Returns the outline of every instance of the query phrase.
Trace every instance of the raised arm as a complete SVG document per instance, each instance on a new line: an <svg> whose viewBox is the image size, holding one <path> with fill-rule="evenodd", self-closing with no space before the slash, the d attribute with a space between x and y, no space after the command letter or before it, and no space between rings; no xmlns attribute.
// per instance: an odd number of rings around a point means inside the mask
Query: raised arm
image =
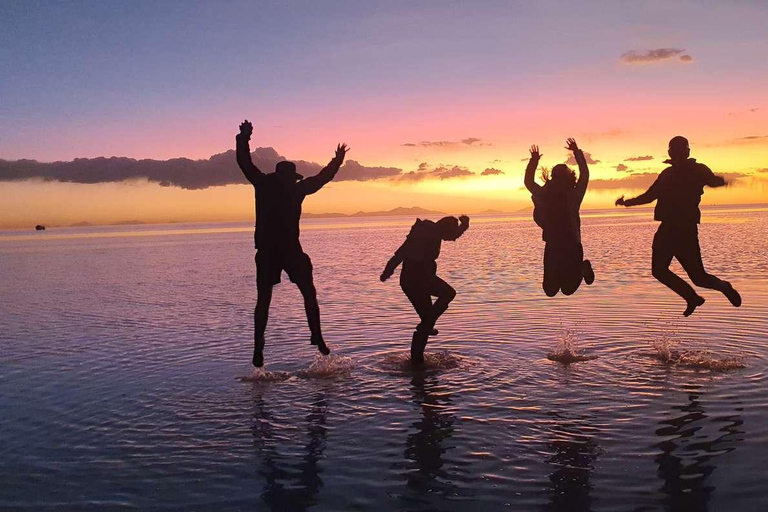
<svg viewBox="0 0 768 512"><path fill-rule="evenodd" d="M253 128L252 124L246 119L240 126L240 132L236 137L236 156L238 164L248 181L255 185L259 177L264 175L252 162L250 151L249 142L252 134Z"/></svg>
<svg viewBox="0 0 768 512"><path fill-rule="evenodd" d="M322 169L317 175L304 179L299 183L305 194L312 194L320 190L326 184L333 180L344 160L346 153L349 149L345 143L337 146L336 152L334 157L327 166Z"/></svg>
<svg viewBox="0 0 768 512"><path fill-rule="evenodd" d="M524 183L526 188L533 194L539 191L542 187L535 182L535 172L538 166L541 155L538 146L532 145L530 149L531 156L525 171Z"/></svg>
<svg viewBox="0 0 768 512"><path fill-rule="evenodd" d="M583 151L579 149L574 138L569 138L567 141L566 149L572 151L579 168L579 176L576 185L576 189L579 195L580 200L584 198L589 180L589 169Z"/></svg>
<svg viewBox="0 0 768 512"><path fill-rule="evenodd" d="M618 206L623 206L627 207L647 204L652 202L658 198L658 187L659 177L656 180L646 192L634 198L626 199L622 196L614 202Z"/></svg>

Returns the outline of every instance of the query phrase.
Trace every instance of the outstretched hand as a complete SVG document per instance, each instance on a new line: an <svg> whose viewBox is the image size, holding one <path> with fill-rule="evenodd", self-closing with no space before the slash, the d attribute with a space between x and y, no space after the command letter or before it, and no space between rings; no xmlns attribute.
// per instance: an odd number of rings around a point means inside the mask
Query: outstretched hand
<svg viewBox="0 0 768 512"><path fill-rule="evenodd" d="M567 149L574 152L578 151L579 149L576 142L574 138L568 138L566 142L567 142L565 149Z"/></svg>
<svg viewBox="0 0 768 512"><path fill-rule="evenodd" d="M531 159L539 160L542 156L539 152L539 147L536 145L532 145L530 148Z"/></svg>
<svg viewBox="0 0 768 512"><path fill-rule="evenodd" d="M335 158L340 160L343 161L347 152L350 150L346 143L340 143L342 144L338 144L335 153Z"/></svg>
<svg viewBox="0 0 768 512"><path fill-rule="evenodd" d="M624 196L622 196L616 200L615 203L616 206L625 206L625 201Z"/></svg>
<svg viewBox="0 0 768 512"><path fill-rule="evenodd" d="M251 136L253 131L253 126L251 122L250 122L246 119L244 122L240 124L240 134L244 136L249 139L250 139Z"/></svg>
<svg viewBox="0 0 768 512"><path fill-rule="evenodd" d="M380 276L380 279L383 283L393 275L393 271L389 270L390 269L385 269Z"/></svg>

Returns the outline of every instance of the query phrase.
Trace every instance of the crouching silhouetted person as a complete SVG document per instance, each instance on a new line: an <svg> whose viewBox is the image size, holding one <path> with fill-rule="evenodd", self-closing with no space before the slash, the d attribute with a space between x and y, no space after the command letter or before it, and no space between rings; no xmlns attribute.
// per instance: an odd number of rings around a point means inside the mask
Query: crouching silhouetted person
<svg viewBox="0 0 768 512"><path fill-rule="evenodd" d="M308 255L304 253L299 240L302 203L307 195L315 193L334 178L340 167L348 150L346 144L338 144L334 159L316 175L305 179L297 173L295 163L286 161L277 162L275 173L265 174L252 163L249 144L253 128L251 123L246 120L240 126L240 132L236 137L236 151L237 161L243 173L255 189L256 199L255 257L257 280L257 301L254 313L254 347L253 364L257 367L263 366L264 333L266 328L273 287L281 281L281 274L284 269L290 280L297 285L303 297L306 314L311 334L310 344L317 346L321 354L328 355L330 351L322 337L319 308L314 284L312 263Z"/></svg>
<svg viewBox="0 0 768 512"><path fill-rule="evenodd" d="M677 259L692 281L696 286L718 290L726 296L734 307L740 307L742 300L738 292L727 282L707 273L704 269L698 237L698 225L701 219L699 205L705 186L720 187L727 184L725 179L716 175L707 166L690 157L689 141L680 135L669 141L668 151L670 158L664 162L671 165L663 171L647 191L639 196L629 199L619 198L615 204L627 207L646 204L656 201L654 219L661 222L653 240L652 251L652 275L687 301L687 306L683 314L688 317L705 301L691 286L669 269L673 257Z"/></svg>
<svg viewBox="0 0 768 512"><path fill-rule="evenodd" d="M530 148L531 157L525 172L524 184L531 193L534 206L534 220L543 230L542 238L545 242L543 288L546 295L553 298L560 290L564 295L571 295L578 289L583 279L589 286L595 278L590 261L583 259L583 249L581 241L579 209L587 189L589 178L589 171L584 154L578 147L575 140L571 138L567 140L566 149L572 150L579 169L578 181L574 172L564 164L558 164L552 170L551 175L545 171L541 174L545 184L541 186L535 182L535 173L541 156L537 145Z"/></svg>
<svg viewBox="0 0 768 512"><path fill-rule="evenodd" d="M420 319L412 338L411 349L411 362L415 365L424 364L424 351L429 336L438 334L435 325L440 316L444 313L457 292L436 274L437 268L436 260L440 253L442 240L456 240L469 228L469 217L464 215L458 218L451 216L443 218L436 222L417 219L404 242L388 262L380 277L381 281L387 281L401 262L400 286L412 304ZM432 302L433 295L437 299Z"/></svg>

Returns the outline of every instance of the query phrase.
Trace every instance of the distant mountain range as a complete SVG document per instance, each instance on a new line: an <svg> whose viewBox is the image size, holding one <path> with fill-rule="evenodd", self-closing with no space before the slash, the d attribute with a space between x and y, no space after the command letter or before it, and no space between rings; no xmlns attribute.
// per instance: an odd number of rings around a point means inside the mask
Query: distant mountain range
<svg viewBox="0 0 768 512"><path fill-rule="evenodd" d="M369 217L388 216L441 215L446 215L444 212L428 210L420 207L412 207L408 208L404 207L398 207L390 210L369 212L359 211L353 214L333 213L303 213L302 216L306 218L320 218L343 217Z"/></svg>

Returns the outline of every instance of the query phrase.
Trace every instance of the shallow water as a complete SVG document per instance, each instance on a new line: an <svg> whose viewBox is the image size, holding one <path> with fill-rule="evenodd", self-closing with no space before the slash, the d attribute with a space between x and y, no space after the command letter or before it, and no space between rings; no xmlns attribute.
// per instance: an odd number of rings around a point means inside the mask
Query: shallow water
<svg viewBox="0 0 768 512"><path fill-rule="evenodd" d="M459 291L456 301L438 324L441 333L428 344L426 369L413 372L408 362L408 344L417 318L394 279L380 284L377 276L414 219L311 220L304 223L303 245L313 260L326 338L334 354L325 360L310 346L300 295L287 279L275 289L266 350L266 368L255 372L250 365L254 272L251 228L244 224L52 229L43 233L0 232L0 508L103 510L465 510L471 505L480 510L767 510L765 461L768 456L768 396L766 370L768 347L767 211L731 209L706 212L701 237L707 270L733 282L745 299L736 310L716 291L701 291L707 302L690 319L681 317L684 304L650 276L650 245L655 226L648 211L618 216L583 216L584 253L592 260L598 280L570 297L546 298L540 288L542 245L537 227L528 218L478 217L461 240L445 243L438 272Z"/></svg>

